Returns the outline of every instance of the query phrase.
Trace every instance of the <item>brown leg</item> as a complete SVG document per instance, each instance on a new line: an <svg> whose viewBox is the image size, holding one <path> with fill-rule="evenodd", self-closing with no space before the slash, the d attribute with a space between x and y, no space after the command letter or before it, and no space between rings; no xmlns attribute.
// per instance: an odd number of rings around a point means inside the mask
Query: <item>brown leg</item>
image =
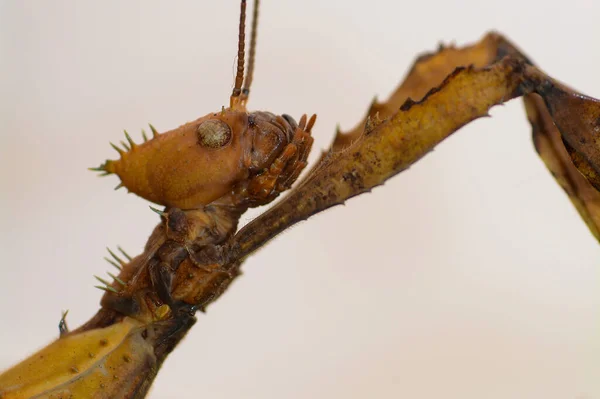
<svg viewBox="0 0 600 399"><path fill-rule="evenodd" d="M155 259L152 259L149 264L148 269L152 284L160 300L165 304L172 308L174 303L171 293L172 279L172 270L168 264Z"/></svg>

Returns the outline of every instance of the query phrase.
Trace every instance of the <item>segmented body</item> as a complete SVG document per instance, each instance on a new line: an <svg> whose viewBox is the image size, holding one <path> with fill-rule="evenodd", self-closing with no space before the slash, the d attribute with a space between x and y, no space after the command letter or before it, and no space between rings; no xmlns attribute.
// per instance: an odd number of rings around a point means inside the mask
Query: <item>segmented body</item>
<svg viewBox="0 0 600 399"><path fill-rule="evenodd" d="M228 241L236 231L241 214L250 207L269 202L291 185L305 165L312 140L309 133L315 118L307 123L305 115L298 126L292 119L261 112L247 115L242 111L236 111L246 122L247 129L240 129L244 135L253 130L243 154L245 171L241 180L226 179L221 183L227 186L225 193L210 203L186 210L170 207L158 212L162 218L148 240L143 253L133 258L124 253L125 260L111 252L112 262L120 271L111 282L98 278L106 286L100 287L106 291L101 301L102 308L89 322L72 332L66 332L56 341L0 376L0 399L95 397L100 398L140 398L144 397L165 357L195 322L194 313L219 297L239 273L240 259L230 260ZM132 145L128 159L145 155ZM39 380L29 376L42 369ZM209 120L219 114L206 116ZM197 140L208 138L205 134ZM157 134L153 140L162 137Z"/></svg>
<svg viewBox="0 0 600 399"><path fill-rule="evenodd" d="M291 186L304 168L312 143L311 130L316 118L303 116L297 124L290 116L261 111L248 112L246 108L252 77L255 50L258 0L255 0L248 73L244 80L244 38L246 1L242 0L239 29L238 68L229 108L209 114L160 135L151 124L152 136L150 141L143 130L143 144L136 144L126 131L122 149L113 144L121 159L107 161L94 170L107 174L116 174L121 180L120 186L164 208L159 225L153 231L142 254L131 259L124 251L125 261L111 251L111 263L119 269L119 275L110 274L112 282L96 277L104 285L97 287L106 291L101 301L102 308L91 320L76 330L68 333L63 317L60 324L61 337L41 351L0 376L0 398L140 398L144 396L165 357L195 322L194 313L218 297L238 274L242 258L230 258L228 241L237 230L239 218L248 208L268 203ZM33 375L42 370L37 380ZM104 349L95 353L98 345Z"/></svg>
<svg viewBox="0 0 600 399"><path fill-rule="evenodd" d="M193 306L202 309L222 292L238 274L239 262L228 262L226 241L237 231L239 218L248 208L270 202L291 185L305 166L312 142L310 132L316 117L308 121L304 115L298 124L289 116L276 116L267 112L247 113L243 110L225 110L206 116L163 135L155 134L154 138L138 147L133 141L129 153L122 152L120 161L106 161L102 170L118 174L126 188L166 206L165 211L158 211L162 220L150 237L143 254L127 263L116 257L117 265L121 270L112 283L108 283L102 305L117 312L146 321L156 319L158 309L165 304L173 312L179 307ZM174 187L173 180L181 179L181 175L164 172L160 176L139 165L152 165L166 156L154 146L154 141L181 149L175 153L181 166L181 158L203 161L195 168L206 169L205 159L213 160L218 155L229 160L234 157L235 161L229 169L217 163L219 178L203 175L195 177L196 189L192 191L185 175L178 189L167 191L147 188L160 186L160 179L165 179L168 187ZM195 208L183 210L170 205L194 205ZM197 203L200 198L212 198L210 203ZM202 191L211 188L213 194ZM219 196L212 200L216 192Z"/></svg>
<svg viewBox="0 0 600 399"><path fill-rule="evenodd" d="M180 306L192 305L202 309L215 297L222 292L237 275L238 264L224 266L226 260L221 247L237 226L237 219L228 219L220 224L219 234L207 234L206 229L215 232L213 224L207 224L204 229L200 229L200 234L190 237L189 240L181 239L182 230L187 230L191 221L205 223L205 212L183 211L176 209L164 214L163 220L154 230L142 254L128 261L115 256L121 271L102 298L101 306L144 321L150 321L161 317L162 305L168 305L170 309Z"/></svg>
<svg viewBox="0 0 600 399"><path fill-rule="evenodd" d="M204 307L219 296L237 275L241 261L250 253L290 225L383 183L386 179L406 169L459 127L488 113L490 107L524 93L537 148L596 236L598 232L598 193L589 182L595 182L600 157L597 146L587 145L588 135L599 128L600 102L580 95L558 84L537 69L497 35L490 35L482 48L489 58L479 67L457 68L431 89L417 102L410 99L400 86L389 109L400 109L387 116L376 103L358 135L338 136L332 147L341 148L324 156L305 181L288 197L232 237L241 213L249 207L269 202L294 181L304 166L311 142L310 132L314 119L303 118L297 126L286 117L263 113L256 119L239 109L222 110L222 118L238 111L242 128L228 130L214 119L219 113L212 114L184 126L160 142L173 141L170 148L177 150L177 139L197 158L196 142L205 151L221 151L236 133L243 134L265 121L265 127L232 154L238 154L230 174L219 174L222 180L199 174L195 190L185 178L176 185L171 184L186 173L150 173L147 165L161 165L162 154L151 143L137 147L127 135L131 148L122 167L115 161L104 164L100 170L122 174L123 186L166 207L142 254L125 262L114 255L120 274L111 282L106 282L102 308L92 320L71 333L65 331L57 341L0 375L0 398L144 398L162 362L195 322L194 310ZM441 49L438 55L419 59L418 67L445 65L435 60L457 52ZM422 90L421 69L415 67L407 79L409 88ZM570 162L578 143L588 156L587 164ZM467 61L477 59L481 49L476 46L463 51ZM570 139L569 148L564 148L564 139ZM575 166L585 168L582 174ZM377 117L380 110L385 119Z"/></svg>

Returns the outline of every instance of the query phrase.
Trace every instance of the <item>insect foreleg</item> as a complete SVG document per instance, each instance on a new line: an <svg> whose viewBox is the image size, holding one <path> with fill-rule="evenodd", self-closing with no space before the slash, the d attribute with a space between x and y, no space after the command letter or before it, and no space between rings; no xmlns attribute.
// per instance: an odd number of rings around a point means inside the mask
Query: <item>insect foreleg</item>
<svg viewBox="0 0 600 399"><path fill-rule="evenodd" d="M311 135L311 130L316 120L316 115L313 115L307 123L307 116L303 115L295 129L290 143L285 147L281 153L264 172L249 181L246 186L239 186L244 191L237 195L248 198L248 202L253 206L269 203L274 199L283 191L289 188L297 178L307 164L306 161L314 140Z"/></svg>
<svg viewBox="0 0 600 399"><path fill-rule="evenodd" d="M169 265L156 259L153 259L148 266L148 272L149 272L152 284L160 300L171 308L173 309L174 301L171 295L172 277L173 271Z"/></svg>

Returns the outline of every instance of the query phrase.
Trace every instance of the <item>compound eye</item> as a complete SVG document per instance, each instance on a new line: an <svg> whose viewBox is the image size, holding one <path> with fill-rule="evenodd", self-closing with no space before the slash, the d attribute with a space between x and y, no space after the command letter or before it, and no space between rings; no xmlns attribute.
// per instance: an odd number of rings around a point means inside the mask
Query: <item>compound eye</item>
<svg viewBox="0 0 600 399"><path fill-rule="evenodd" d="M292 128L294 131L298 126L298 125L296 121L291 116L287 114L283 114L282 116L289 124Z"/></svg>
<svg viewBox="0 0 600 399"><path fill-rule="evenodd" d="M215 119L211 119L201 123L197 129L198 143L204 147L213 148L219 148L224 146L230 142L232 136L230 127L223 121Z"/></svg>

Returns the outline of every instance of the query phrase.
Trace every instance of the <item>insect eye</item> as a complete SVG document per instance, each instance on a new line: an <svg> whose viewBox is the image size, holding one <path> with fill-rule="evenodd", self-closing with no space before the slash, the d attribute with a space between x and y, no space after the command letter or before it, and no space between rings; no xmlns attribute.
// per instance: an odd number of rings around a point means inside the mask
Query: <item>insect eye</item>
<svg viewBox="0 0 600 399"><path fill-rule="evenodd" d="M293 129L295 130L298 126L297 122L291 116L287 114L283 114L282 116L289 124L292 128Z"/></svg>
<svg viewBox="0 0 600 399"><path fill-rule="evenodd" d="M231 139L231 129L226 123L220 120L211 119L201 123L197 129L198 141L203 147L214 148L220 148L227 144Z"/></svg>

